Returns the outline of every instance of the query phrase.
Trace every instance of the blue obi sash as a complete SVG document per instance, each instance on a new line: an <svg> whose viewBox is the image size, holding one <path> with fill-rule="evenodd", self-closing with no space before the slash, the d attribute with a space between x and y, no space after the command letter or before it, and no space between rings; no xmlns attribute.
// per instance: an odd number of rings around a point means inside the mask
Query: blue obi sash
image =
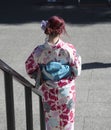
<svg viewBox="0 0 111 130"><path fill-rule="evenodd" d="M63 78L66 78L71 75L71 67L69 65L60 63L61 62L50 62L45 65L42 65L42 74L43 78L42 76L43 80L50 80L57 81Z"/></svg>

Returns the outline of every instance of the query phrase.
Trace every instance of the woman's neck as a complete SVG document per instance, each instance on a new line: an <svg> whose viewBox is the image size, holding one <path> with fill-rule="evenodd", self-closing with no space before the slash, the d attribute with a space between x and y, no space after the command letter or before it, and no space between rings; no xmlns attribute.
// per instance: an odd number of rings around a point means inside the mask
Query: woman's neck
<svg viewBox="0 0 111 130"><path fill-rule="evenodd" d="M59 41L60 37L59 35L57 36L53 37L55 36L49 36L48 41L50 43L55 44Z"/></svg>

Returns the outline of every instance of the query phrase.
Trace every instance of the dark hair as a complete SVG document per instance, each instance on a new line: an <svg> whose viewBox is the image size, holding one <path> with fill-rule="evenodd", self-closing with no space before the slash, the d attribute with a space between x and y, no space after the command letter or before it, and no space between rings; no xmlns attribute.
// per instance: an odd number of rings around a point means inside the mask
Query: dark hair
<svg viewBox="0 0 111 130"><path fill-rule="evenodd" d="M64 33L62 32L66 33L65 26L65 22L61 17L57 16L52 16L51 19L50 17L46 26L46 28L44 32L45 34L52 35L56 35Z"/></svg>

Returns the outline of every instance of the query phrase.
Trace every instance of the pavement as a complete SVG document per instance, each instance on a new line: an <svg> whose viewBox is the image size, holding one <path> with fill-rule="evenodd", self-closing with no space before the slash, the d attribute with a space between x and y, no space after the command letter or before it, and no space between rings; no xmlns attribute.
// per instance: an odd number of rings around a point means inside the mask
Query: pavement
<svg viewBox="0 0 111 130"><path fill-rule="evenodd" d="M40 6L42 7L34 6L9 6L5 5L5 8L1 6L0 11L0 58L32 83L35 82L29 78L26 73L24 63L26 59L35 47L39 44L44 43L45 36L40 28L40 22L43 18L45 20L54 15L59 15L65 19L66 23L66 28L68 35L62 36L63 40L70 42L75 46L78 52L82 58L82 71L81 76L77 78L76 82L77 100L76 105L76 109L75 130L111 130L111 8L95 7L85 8L87 7L78 7L78 8L70 6L65 7L61 6ZM24 91L24 87L14 80L13 82L14 86L14 94L15 112L16 126L16 130L26 130L25 117L25 110ZM3 73L4 72L0 71L0 118L0 130L6 130L5 102L5 101ZM33 112L34 130L39 130L39 109L38 96L33 93Z"/></svg>

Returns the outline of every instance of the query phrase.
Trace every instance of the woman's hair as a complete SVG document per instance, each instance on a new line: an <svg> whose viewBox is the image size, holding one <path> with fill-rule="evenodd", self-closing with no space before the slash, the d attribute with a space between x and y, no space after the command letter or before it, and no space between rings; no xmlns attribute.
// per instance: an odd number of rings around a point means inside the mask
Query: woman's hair
<svg viewBox="0 0 111 130"><path fill-rule="evenodd" d="M53 17L49 18L47 23L46 28L44 32L45 34L50 35L54 35L55 36L59 34L66 33L65 26L65 22L61 17L57 16L51 16Z"/></svg>

